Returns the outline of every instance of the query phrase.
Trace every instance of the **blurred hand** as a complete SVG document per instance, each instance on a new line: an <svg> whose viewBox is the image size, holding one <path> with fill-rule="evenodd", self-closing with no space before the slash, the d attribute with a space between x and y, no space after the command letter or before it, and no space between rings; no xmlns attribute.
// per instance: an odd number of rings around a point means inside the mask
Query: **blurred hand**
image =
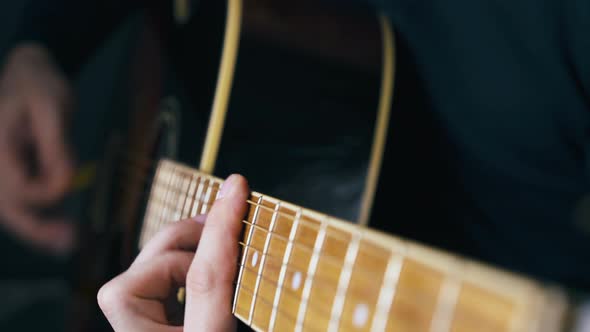
<svg viewBox="0 0 590 332"><path fill-rule="evenodd" d="M71 103L70 89L66 80L52 62L46 50L33 44L17 46L8 56L0 78L0 224L21 239L40 249L48 249L58 253L63 253L71 249L74 241L74 232L71 225L63 220L45 220L36 213L38 209L47 207L61 199L69 188L73 175L72 163L65 141L65 117Z"/></svg>
<svg viewBox="0 0 590 332"><path fill-rule="evenodd" d="M172 224L155 236L145 247L128 270L103 286L98 293L98 303L114 330L127 332L138 331L231 331L236 329L236 321L231 311L234 288L234 280L237 270L239 247L239 237L242 227L242 219L246 211L246 202L249 192L248 186L244 178L234 174L223 184L222 192L209 213L203 226L204 216ZM186 305L184 313L184 326L174 326L169 317L166 304L174 295L177 287L186 286Z"/></svg>

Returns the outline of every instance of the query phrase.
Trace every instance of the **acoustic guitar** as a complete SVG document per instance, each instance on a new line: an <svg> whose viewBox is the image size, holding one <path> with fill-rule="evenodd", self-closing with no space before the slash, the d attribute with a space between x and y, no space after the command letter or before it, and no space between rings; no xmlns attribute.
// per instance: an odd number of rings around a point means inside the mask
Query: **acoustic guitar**
<svg viewBox="0 0 590 332"><path fill-rule="evenodd" d="M99 252L85 254L98 259L89 263L101 268L81 264L80 271L95 273L88 278L80 277L81 289L94 300L94 291L107 279L126 268L143 245L166 223L208 212L222 181L215 177L239 170L257 188L267 189L271 196L253 191L248 201L250 207L245 218L233 312L244 324L258 331L563 331L569 328L574 307L563 289L443 251L371 229L368 225L387 132L395 72L394 34L386 20L372 13L360 17L345 11L336 14L306 3L296 7L299 11L281 11L282 2L251 0L242 4L240 0L200 1L198 5L185 0L175 1L172 23L158 6L147 13L131 86L134 90L130 121L113 145L128 150L105 164L126 165L121 174L103 166L103 188L120 187L125 189L106 196L110 189L96 190L106 198L93 211L107 211L100 230L91 230L88 237L117 244ZM293 162L293 152L281 149L283 125L286 133L299 132L298 141L313 136L315 128L303 120L298 130L288 113L265 112L270 106L260 105L261 118L238 109L251 95L254 84L264 84L264 98L290 98L288 105L308 108L314 113L339 111L342 121L347 120L346 106L362 110L349 116L348 121L357 122L357 133L340 133L329 122L317 126L326 137L357 138L362 144L352 165L364 179L352 196L342 200L341 209L318 205L306 191L276 189L267 183L284 181L280 174L289 174L296 183L313 162L304 158L298 165ZM324 81L314 86L314 78L288 96L272 87L286 83L277 79L288 75L273 72L274 60L294 78L312 64L337 77L327 89ZM178 58L204 64L193 70L177 71L171 80L164 50L170 51ZM258 123L254 133L268 132L270 144L254 144L244 123ZM249 59L269 53L277 57L263 59L270 70L249 70ZM274 173L273 161L283 158L288 165ZM189 82L190 92L180 88L176 81ZM190 40L199 40L199 48L190 47ZM321 157L336 165L343 160ZM304 104L302 95L316 102ZM326 142L311 141L311 145L320 146ZM301 187L314 185L308 179Z"/></svg>

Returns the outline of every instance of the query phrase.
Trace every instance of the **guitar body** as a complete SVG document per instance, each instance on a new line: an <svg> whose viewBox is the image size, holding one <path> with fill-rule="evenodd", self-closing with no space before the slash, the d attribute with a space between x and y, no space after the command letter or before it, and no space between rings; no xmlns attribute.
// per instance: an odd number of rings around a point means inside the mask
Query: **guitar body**
<svg viewBox="0 0 590 332"><path fill-rule="evenodd" d="M370 161L382 87L380 29L375 13L343 10L337 12L309 3L289 7L269 1L249 0L244 3L237 58L221 136L213 170L199 170L212 127L208 124L216 105L225 48L228 4L217 1L203 1L177 24L169 7L148 9L134 67L132 71L129 127L123 133L124 151L115 163L124 166L113 182L125 190L112 190L109 219L113 255L95 256L110 258L101 278L94 278L96 288L127 267L140 249L164 224L208 211L221 184L220 177L236 172L247 176L253 191L240 245L242 249L233 312L247 326L258 331L341 330L386 331L560 331L567 306L562 293L537 281L354 224L361 214Z"/></svg>
<svg viewBox="0 0 590 332"><path fill-rule="evenodd" d="M370 157L381 86L381 34L377 14L352 8L334 11L310 1L296 5L274 4L270 1L248 0L243 5L242 28L233 84L214 175L222 177L235 172L245 175L253 187L278 197L351 221L358 220ZM174 21L173 8L166 3L145 9L141 16L141 26L129 71L128 94L128 118L113 134L117 139L110 165L98 168L111 170L98 178L109 178L102 184L102 196L92 209L102 211L102 230L87 229L80 259L78 282L91 313L83 317L73 330L100 330L102 315L95 304L94 292L105 282L126 268L137 254L139 237L155 170L160 160L167 159L198 168L215 96L226 25L227 4L222 1L200 1L197 7L191 8L190 19L182 24Z"/></svg>
<svg viewBox="0 0 590 332"><path fill-rule="evenodd" d="M214 174L222 178L236 171L247 176L251 184L273 195L349 220L357 220L371 151L381 83L380 60L380 33L377 16L369 11L359 16L349 11L325 14L325 8L307 5L278 25L283 11L290 12L289 8L266 7L259 1L245 1L243 14L244 18L233 85L222 138ZM138 78L132 84L134 94L128 139L129 155L133 157L131 171L137 162L144 180L150 178L158 159L167 158L198 167L214 97L224 35L226 4L203 0L194 10L188 23L181 25L175 23L159 9L146 16L146 24L138 55L138 67L132 77ZM120 222L129 226L127 234L135 234L149 185L133 176L122 186L131 191L121 198ZM335 30L339 26L344 26L352 19L356 19L360 30L356 32L357 41L348 41L349 32ZM339 44L322 50L322 31L341 37ZM290 39L285 41L276 35L277 26L285 30ZM359 40L366 49L364 55L358 50Z"/></svg>

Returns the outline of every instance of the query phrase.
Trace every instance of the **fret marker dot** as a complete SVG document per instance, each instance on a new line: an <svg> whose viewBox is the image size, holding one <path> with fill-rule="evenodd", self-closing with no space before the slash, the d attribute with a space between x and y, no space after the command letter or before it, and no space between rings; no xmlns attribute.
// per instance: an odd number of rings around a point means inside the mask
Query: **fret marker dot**
<svg viewBox="0 0 590 332"><path fill-rule="evenodd" d="M369 308L366 304L362 303L356 305L353 315L353 323L355 327L360 328L365 326L368 320L369 316Z"/></svg>
<svg viewBox="0 0 590 332"><path fill-rule="evenodd" d="M255 267L258 261L258 252L254 251L253 255L252 256L251 264L254 268Z"/></svg>
<svg viewBox="0 0 590 332"><path fill-rule="evenodd" d="M294 274L291 281L291 286L293 290L297 290L301 286L302 278L301 272L298 271L294 273Z"/></svg>

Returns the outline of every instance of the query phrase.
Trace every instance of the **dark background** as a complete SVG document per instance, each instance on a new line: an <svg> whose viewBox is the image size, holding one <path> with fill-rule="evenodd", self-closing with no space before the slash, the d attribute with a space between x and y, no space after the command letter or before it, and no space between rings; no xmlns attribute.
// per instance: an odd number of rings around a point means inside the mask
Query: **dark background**
<svg viewBox="0 0 590 332"><path fill-rule="evenodd" d="M66 300L69 295L65 277L65 261L26 248L0 229L0 326L0 331L58 331L63 329L63 320ZM102 46L76 78L74 87L77 97L78 109L84 112L76 112L72 123L73 147L79 163L96 158L102 153L104 139L111 117L123 110L117 108L116 95L121 73L126 64L129 41L135 33L135 23L131 19ZM17 28L26 1L0 1L0 59L4 58L10 47L9 42L11 36ZM77 209L76 202L72 202L72 208Z"/></svg>

